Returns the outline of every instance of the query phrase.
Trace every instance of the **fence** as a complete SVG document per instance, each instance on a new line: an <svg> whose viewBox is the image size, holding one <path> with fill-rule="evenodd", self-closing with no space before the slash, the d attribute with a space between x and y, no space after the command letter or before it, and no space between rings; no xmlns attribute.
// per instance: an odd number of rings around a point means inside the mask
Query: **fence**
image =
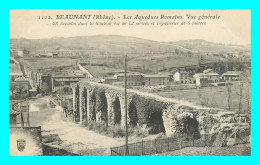
<svg viewBox="0 0 260 165"><path fill-rule="evenodd" d="M197 139L184 136L179 136L164 138L147 141L144 141L128 144L128 155L131 156L152 155L165 152L172 151L180 149L187 147L204 147L208 146L208 147L212 146L215 139L212 135L208 134L200 136L200 139ZM126 145L122 145L124 146L112 147L110 148L111 152L111 156L125 156L126 154ZM248 142L248 138L244 138L248 135L240 134L239 137L244 139L243 142Z"/></svg>

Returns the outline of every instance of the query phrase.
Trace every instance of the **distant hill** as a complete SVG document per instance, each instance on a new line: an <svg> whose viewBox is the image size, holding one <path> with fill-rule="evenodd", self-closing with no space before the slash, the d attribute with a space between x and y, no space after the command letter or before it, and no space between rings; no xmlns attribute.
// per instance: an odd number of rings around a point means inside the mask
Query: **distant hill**
<svg viewBox="0 0 260 165"><path fill-rule="evenodd" d="M189 49L193 50L196 52L212 52L216 53L221 52L221 53L234 51L245 52L250 52L251 50L251 45L238 45L224 44L211 42L204 40L198 39L194 39L192 40L182 40L175 42L171 42L173 43L186 48Z"/></svg>
<svg viewBox="0 0 260 165"><path fill-rule="evenodd" d="M173 52L177 49L185 52L189 51L194 52L211 52L240 51L250 51L250 45L245 46L235 45L227 45L210 42L203 40L185 40L174 42L161 42L132 37L113 35L97 35L93 36L81 36L64 38L62 37L56 37L45 39L23 39L25 38L17 39L10 39L10 46L13 47L23 48L27 49L31 52L41 52L44 50L92 50L114 52Z"/></svg>

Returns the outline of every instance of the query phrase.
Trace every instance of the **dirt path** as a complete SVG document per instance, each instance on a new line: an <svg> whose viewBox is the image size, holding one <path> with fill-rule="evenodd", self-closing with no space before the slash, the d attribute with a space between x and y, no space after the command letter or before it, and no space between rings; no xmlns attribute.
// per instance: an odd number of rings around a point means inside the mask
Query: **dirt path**
<svg viewBox="0 0 260 165"><path fill-rule="evenodd" d="M92 131L87 130L86 128L82 127L78 124L74 123L70 121L64 121L62 118L62 112L41 105L37 114L38 115L33 115L33 123L35 124L39 123L42 127L42 134L44 137L52 135L58 135L61 141L58 143L53 143L49 146L66 150L73 153L84 155L110 155L110 147L113 146L121 145L123 142L114 138L109 137L101 135ZM48 102L41 99L34 101L38 103L33 106L36 106L41 104L45 104ZM41 121L42 118L45 121Z"/></svg>

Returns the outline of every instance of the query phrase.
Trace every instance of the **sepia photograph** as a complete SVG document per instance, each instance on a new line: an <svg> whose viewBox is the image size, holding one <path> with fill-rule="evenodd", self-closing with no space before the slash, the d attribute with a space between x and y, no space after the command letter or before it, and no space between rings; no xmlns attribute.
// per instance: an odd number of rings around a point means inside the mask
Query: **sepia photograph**
<svg viewBox="0 0 260 165"><path fill-rule="evenodd" d="M251 10L9 10L9 19L9 136L9 156L15 156L251 156Z"/></svg>

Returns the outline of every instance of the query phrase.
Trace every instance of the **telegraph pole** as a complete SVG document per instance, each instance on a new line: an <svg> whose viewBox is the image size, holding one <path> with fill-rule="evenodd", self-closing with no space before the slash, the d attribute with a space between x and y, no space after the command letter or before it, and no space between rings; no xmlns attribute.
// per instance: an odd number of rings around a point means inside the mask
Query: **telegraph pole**
<svg viewBox="0 0 260 165"><path fill-rule="evenodd" d="M125 98L124 96L125 100L125 154L126 156L129 155L128 144L128 129L127 114L127 96L126 85L127 77L126 79L127 65L127 56L126 54L124 61L124 92Z"/></svg>

